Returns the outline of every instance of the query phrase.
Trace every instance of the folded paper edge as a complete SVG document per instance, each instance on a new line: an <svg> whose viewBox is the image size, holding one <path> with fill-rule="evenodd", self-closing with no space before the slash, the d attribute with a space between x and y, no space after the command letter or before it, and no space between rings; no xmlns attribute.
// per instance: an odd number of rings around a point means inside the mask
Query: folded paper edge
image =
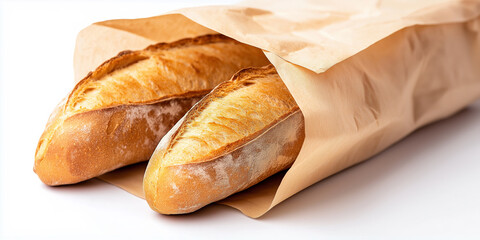
<svg viewBox="0 0 480 240"><path fill-rule="evenodd" d="M471 4L475 10L472 10L467 12L463 11L462 17L458 18L448 19L436 22L430 22L416 23L411 21L406 25L400 28L397 28L378 39L362 46L362 47L351 53L323 66L316 66L313 64L303 63L293 58L294 54L290 53L286 56L273 49L257 44L252 44L252 42L242 36L245 35L234 35L228 33L216 26L212 26L207 24L201 19L195 15L197 11L202 11L203 9L215 7L226 7L224 6L219 6L199 7L179 9L166 14L180 14L194 22L212 30L234 39L238 41L261 49L272 53L284 60L295 65L303 67L318 74L326 71L337 64L363 51L372 45L393 34L404 29L417 25L430 26L454 23L466 22L480 16L480 1L472 1L464 0L462 1L454 1L441 3L445 5L443 8L437 7L436 11L440 11L444 9L449 9L451 4ZM233 5L229 7L236 7L253 8L239 5ZM418 14L418 11L412 13L411 15ZM472 9L472 7L463 7L467 9ZM264 9L256 8L260 11Z"/></svg>

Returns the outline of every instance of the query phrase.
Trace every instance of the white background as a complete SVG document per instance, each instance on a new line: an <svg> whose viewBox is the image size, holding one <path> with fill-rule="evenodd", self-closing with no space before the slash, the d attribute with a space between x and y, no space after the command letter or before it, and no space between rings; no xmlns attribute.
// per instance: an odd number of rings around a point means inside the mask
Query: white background
<svg viewBox="0 0 480 240"><path fill-rule="evenodd" d="M49 115L57 103L72 87L73 78L72 61L76 34L91 23L107 19L147 17L182 7L228 3L236 1L177 1L173 3L152 1L0 1L0 239L66 239L107 238L130 239L137 235L146 238L209 238L267 238L274 236L281 238L317 238L325 237L337 239L366 238L459 238L480 239L480 100L455 116L423 128L370 160L327 179L303 191L276 207L260 219L251 219L228 207L211 205L193 214L181 216L163 216L151 211L145 201L98 180L92 180L78 185L54 188L43 185L32 170L36 145Z"/></svg>

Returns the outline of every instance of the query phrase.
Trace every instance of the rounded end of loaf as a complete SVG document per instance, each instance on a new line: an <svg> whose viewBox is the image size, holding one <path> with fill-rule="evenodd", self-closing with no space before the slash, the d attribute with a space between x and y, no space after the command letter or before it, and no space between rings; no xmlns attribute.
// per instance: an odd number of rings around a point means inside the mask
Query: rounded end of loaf
<svg viewBox="0 0 480 240"><path fill-rule="evenodd" d="M168 215L179 214L184 214L193 212L208 204L209 203L200 202L201 189L198 189L194 179L191 176L175 173L181 170L174 166L169 167L160 168L150 167L148 168L144 178L144 186L145 198L151 209L159 213Z"/></svg>
<svg viewBox="0 0 480 240"><path fill-rule="evenodd" d="M61 136L64 131L63 128L59 128L58 125L63 121L62 110L64 106L65 98L56 108L50 117L45 130L38 143L35 154L35 160L33 169L43 183L47 185L54 186L66 184L70 184L83 181L72 175L69 166L66 161L67 150L65 144L69 142L69 139L62 138Z"/></svg>
<svg viewBox="0 0 480 240"><path fill-rule="evenodd" d="M59 154L45 153L39 152L38 147L35 158L34 168L33 169L43 183L50 186L54 186L77 183L83 180L72 175L65 161L58 156L64 154ZM41 139L39 146L43 143Z"/></svg>
<svg viewBox="0 0 480 240"><path fill-rule="evenodd" d="M87 180L103 173L102 169L106 169L103 147L102 142L106 142L102 133L102 123L105 122L105 117L97 112L94 111L83 114L79 114L62 120L61 124L53 124L49 127L47 127L39 142L36 153L35 158L34 170L42 181L46 184L51 186L60 185L72 184Z"/></svg>
<svg viewBox="0 0 480 240"><path fill-rule="evenodd" d="M69 150L64 146L68 146L68 139L59 140L57 136L53 136L52 139L46 139L42 136L38 144L35 156L34 168L33 169L43 183L50 186L54 186L77 183L87 179L78 176L74 176L71 171L70 165L67 161L67 155L69 154Z"/></svg>
<svg viewBox="0 0 480 240"><path fill-rule="evenodd" d="M163 159L173 136L185 120L185 116L178 121L162 139L155 150L150 159L144 176L143 183L145 198L151 209L159 213L168 215L175 214L183 214L192 212L206 205L207 203L202 205L197 203L195 207L191 205L195 200L190 198L194 195L190 193L199 192L195 185L191 183L195 181L191 176L181 174L181 166L175 166L165 165ZM196 202L199 199L197 195Z"/></svg>
<svg viewBox="0 0 480 240"><path fill-rule="evenodd" d="M190 213L195 211L214 201L218 194L212 194L211 187L211 170L205 171L206 164L167 164L164 159L172 139L185 120L185 116L176 123L176 124L162 139L150 159L145 173L143 183L145 198L151 209L159 213L169 215Z"/></svg>
<svg viewBox="0 0 480 240"><path fill-rule="evenodd" d="M34 166L34 171L38 176L43 183L50 186L56 186L76 183L82 181L81 179L79 180L72 176L68 169L61 166L64 165L60 161L52 159L36 159Z"/></svg>

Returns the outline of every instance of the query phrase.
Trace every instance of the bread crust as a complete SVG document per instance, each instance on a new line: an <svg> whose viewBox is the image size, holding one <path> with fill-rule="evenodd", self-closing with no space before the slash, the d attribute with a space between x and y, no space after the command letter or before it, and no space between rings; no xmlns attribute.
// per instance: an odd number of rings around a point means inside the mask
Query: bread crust
<svg viewBox="0 0 480 240"><path fill-rule="evenodd" d="M162 214L180 214L192 212L208 204L222 199L232 194L243 190L288 167L293 163L301 148L305 136L303 115L271 65L267 67L242 70L229 81L222 83L191 109L170 131L161 141L151 158L144 179L144 188L146 199L152 209ZM245 95L239 95L231 99L227 103L243 102L245 108L255 112L269 114L270 110L276 108L282 110L277 112L271 111L275 118L269 120L263 115L263 121L260 128L243 132L241 138L223 142L219 147L209 149L206 154L196 150L195 143L190 148L196 155L192 158L180 148L174 146L187 138L189 132L200 132L200 138L209 139L210 131L203 126L197 124L196 119L206 112L211 105L224 99L229 98L242 88L246 88L251 85L261 85L262 81L268 83L260 87L253 87L242 94L254 96L264 89L268 88L268 93L272 99L279 99L283 101L274 101L266 100L261 104L240 99ZM236 123L217 123L230 126L238 125L236 129L248 129L249 117L240 117ZM229 121L224 119L229 113L221 108L209 114L223 116L211 119L218 121ZM186 160L173 161L171 155L182 155ZM200 146L205 149L209 146Z"/></svg>
<svg viewBox="0 0 480 240"><path fill-rule="evenodd" d="M77 183L126 165L148 160L161 138L191 107L220 82L242 68L252 66L261 66L268 63L261 50L242 44L222 35L208 35L199 37L181 40L171 43L158 43L140 51L124 51L102 64L78 83L52 114L38 144L35 157L34 170L43 182L49 185L59 185ZM225 55L232 55L232 60L228 59Z"/></svg>
<svg viewBox="0 0 480 240"><path fill-rule="evenodd" d="M203 94L195 97L176 98L151 104L122 105L108 108L89 111L76 114L68 118L56 129L43 158L36 161L35 171L43 182L50 186L76 183L102 174L121 167L141 161L148 160L157 144L163 136L186 112L194 104L202 98Z"/></svg>

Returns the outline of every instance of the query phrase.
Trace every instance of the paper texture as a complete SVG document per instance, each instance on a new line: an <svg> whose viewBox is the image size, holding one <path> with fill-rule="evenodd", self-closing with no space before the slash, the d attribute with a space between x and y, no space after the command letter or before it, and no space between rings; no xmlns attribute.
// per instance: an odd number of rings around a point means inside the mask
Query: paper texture
<svg viewBox="0 0 480 240"><path fill-rule="evenodd" d="M244 2L237 6L205 7L179 10L173 14L138 20L117 20L97 23L83 30L78 37L75 58L76 79L123 49L140 49L156 41L168 41L212 32L199 24L248 44L264 49L268 58L274 65L299 105L305 117L306 137L301 152L293 166L284 174L278 174L254 187L219 202L238 209L250 217L259 217L280 202L307 187L339 171L369 158L423 125L446 117L458 111L480 96L480 1L341 1L298 1L290 2L264 1ZM100 177L141 197L143 193L141 187L143 175L142 165L136 165L134 172L127 167ZM172 31L171 25L184 30Z"/></svg>

